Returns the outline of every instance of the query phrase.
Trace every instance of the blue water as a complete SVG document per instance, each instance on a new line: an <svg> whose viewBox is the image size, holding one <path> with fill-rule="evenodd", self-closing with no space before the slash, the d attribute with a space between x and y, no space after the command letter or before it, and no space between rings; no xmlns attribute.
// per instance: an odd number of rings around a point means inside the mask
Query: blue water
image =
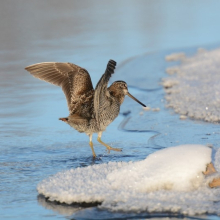
<svg viewBox="0 0 220 220"><path fill-rule="evenodd" d="M164 109L163 90L159 83L161 77L165 76L164 69L167 65L162 57L178 48L194 48L185 50L189 53L195 52L195 47L218 43L220 34L219 24L220 16L219 12L220 2L215 0L210 2L204 1L196 2L171 0L166 2L162 1L74 1L14 1L0 2L0 6L0 101L0 219L22 219L26 218L37 219L56 219L60 218L89 219L140 218L151 217L156 219L160 217L182 217L174 214L160 213L156 215L131 213L110 213L106 211L101 211L97 208L67 207L63 205L49 203L37 196L36 185L43 179L62 170L111 161L120 161L141 160L154 151L168 146L192 141L204 144L210 142L218 146L219 140L217 133L208 136L207 141L206 130L215 131L218 126L202 122L186 121L180 122L177 115L172 115L172 110ZM84 67L90 72L94 85L104 71L108 59L114 59L118 62L119 66L112 80L126 80L131 88L130 92L143 102L154 107L160 107L161 111L157 112L145 112L141 116L142 107L127 98L122 107L120 116L109 126L103 136L103 140L115 147L123 148L122 152L112 152L108 154L102 146L94 139L94 145L98 158L93 160L86 134L80 134L62 122L57 119L68 114L65 98L60 88L48 84L33 78L24 70L25 66L38 62L51 61L72 62ZM180 130L178 136L172 128L165 137L163 124L171 124ZM198 127L198 136L187 135L187 139L183 138L184 132L194 131ZM200 218L215 218L215 216L200 216Z"/></svg>

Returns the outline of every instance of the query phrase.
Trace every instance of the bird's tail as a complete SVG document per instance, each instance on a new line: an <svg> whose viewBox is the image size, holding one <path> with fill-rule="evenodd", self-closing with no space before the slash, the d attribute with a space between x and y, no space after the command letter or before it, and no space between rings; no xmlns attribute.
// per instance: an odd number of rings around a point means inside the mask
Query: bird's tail
<svg viewBox="0 0 220 220"><path fill-rule="evenodd" d="M68 118L59 118L59 120L66 122L68 121Z"/></svg>

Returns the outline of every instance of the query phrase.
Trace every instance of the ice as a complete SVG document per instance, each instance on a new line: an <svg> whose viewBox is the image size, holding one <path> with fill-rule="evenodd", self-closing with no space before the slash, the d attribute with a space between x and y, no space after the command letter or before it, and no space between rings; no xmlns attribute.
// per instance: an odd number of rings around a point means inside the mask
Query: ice
<svg viewBox="0 0 220 220"><path fill-rule="evenodd" d="M150 155L143 161L137 162L121 169L113 172L106 177L111 182L114 188L119 188L121 185L128 190L131 188L136 191L143 192L143 193L163 189L182 191L188 191L196 188L201 185L203 178L202 171L204 171L206 167L206 164L210 163L211 159L211 149L207 147L200 145L182 145L180 146L167 148L156 152ZM125 185L124 182L128 183L130 184Z"/></svg>
<svg viewBox="0 0 220 220"><path fill-rule="evenodd" d="M185 53L172 53L174 54L167 55L166 58L167 61L175 61L185 59Z"/></svg>
<svg viewBox="0 0 220 220"><path fill-rule="evenodd" d="M181 65L167 68L166 72L170 74L177 73L171 77L165 78L163 80L163 85L165 89L166 93L167 107L171 107L174 108L175 112L180 114L182 118L184 115L195 119L204 120L210 122L220 122L220 110L219 112L220 104L220 49L217 49L209 51L199 49L196 55L189 57L184 57L183 53L172 54L166 57L166 61L180 60L180 64Z"/></svg>
<svg viewBox="0 0 220 220"><path fill-rule="evenodd" d="M64 171L56 174L42 181L37 187L38 193L43 195L51 201L56 201L69 204L77 202L78 203L85 202L89 203L94 202L101 202L100 208L108 209L111 211L132 211L139 212L143 211L154 212L168 211L191 215L207 213L220 214L219 203L220 189L210 189L207 185L213 176L205 178L201 171L205 171L207 164L211 162L211 157L212 149L202 145L180 145L180 146L165 148L149 155L145 160L134 162L112 162ZM215 154L214 165L219 168L220 160L220 148Z"/></svg>

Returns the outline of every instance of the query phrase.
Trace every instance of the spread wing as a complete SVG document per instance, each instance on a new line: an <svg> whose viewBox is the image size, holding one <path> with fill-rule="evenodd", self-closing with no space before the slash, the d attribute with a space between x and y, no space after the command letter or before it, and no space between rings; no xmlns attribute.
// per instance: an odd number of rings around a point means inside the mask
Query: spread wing
<svg viewBox="0 0 220 220"><path fill-rule="evenodd" d="M70 63L47 62L40 63L34 64L25 68L28 71L35 77L50 83L61 87L66 97L67 102L70 113L74 112L77 105L83 97L87 97L93 95L93 87L89 73L84 69L74 64Z"/></svg>
<svg viewBox="0 0 220 220"><path fill-rule="evenodd" d="M107 67L105 72L102 76L97 84L95 89L94 102L94 109L95 117L99 125L99 115L103 106L108 102L108 93L107 89L108 83L110 78L113 73L117 63L113 60L110 60L107 65Z"/></svg>

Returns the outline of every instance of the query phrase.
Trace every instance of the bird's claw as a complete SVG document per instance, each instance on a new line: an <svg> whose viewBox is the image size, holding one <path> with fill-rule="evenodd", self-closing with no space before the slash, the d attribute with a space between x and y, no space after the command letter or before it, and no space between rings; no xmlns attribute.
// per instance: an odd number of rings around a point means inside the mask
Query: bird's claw
<svg viewBox="0 0 220 220"><path fill-rule="evenodd" d="M113 148L109 146L107 149L109 154L111 150L121 152L123 150L120 148Z"/></svg>

